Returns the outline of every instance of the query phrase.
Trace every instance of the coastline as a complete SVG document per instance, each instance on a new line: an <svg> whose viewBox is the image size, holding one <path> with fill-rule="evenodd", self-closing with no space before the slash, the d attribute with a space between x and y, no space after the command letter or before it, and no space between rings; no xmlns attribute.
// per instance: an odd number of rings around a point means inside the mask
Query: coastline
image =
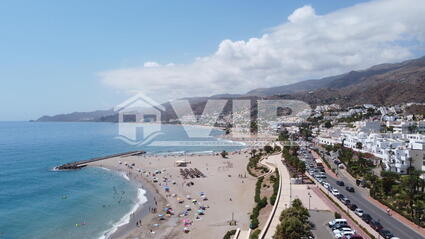
<svg viewBox="0 0 425 239"><path fill-rule="evenodd" d="M168 238L191 238L198 234L203 238L213 238L222 237L227 230L237 228L226 225L231 216L226 214L227 218L223 218L219 214L210 216L210 207L229 208L239 212L236 219L240 219L241 224L236 226L247 228L249 224L249 217L248 213L253 206L253 192L255 180L249 177L241 179L236 176L246 174L246 166L248 154L248 149L228 153L230 158L224 159L216 152L209 154L172 155L168 154L157 154L138 156L114 157L87 164L91 167L102 167L119 173L123 173L139 188L143 189L148 200L137 208L130 216L128 223L118 226L115 231L105 236L104 238ZM166 178L172 178L174 183L170 181L165 183L171 192L183 198L189 194L195 199L201 190L206 192L209 199L205 215L195 216L196 209L199 205L191 204L190 200L182 204L176 201L177 196L165 192L161 183L154 183L150 174L166 166L162 175L166 174ZM188 181L182 179L178 172L178 168L174 167L174 162L179 160L187 160L191 162L190 167L195 166L208 176L205 178L198 178L192 179L196 184L190 188L183 185ZM229 181L233 182L228 186L228 191L237 190L241 183L244 187L241 192L226 199L210 196L209 191L214 194L215 184L221 181ZM159 209L171 206L176 213L164 220L158 218L158 213L164 213ZM183 218L193 221L189 233L184 233L182 222ZM189 206L193 208L189 216L181 216L177 214ZM210 217L211 222L217 221L218 225L212 226L202 220ZM212 165L217 166L217 171L207 169ZM205 237L205 231L211 232L211 237ZM151 213L151 208L157 208L157 213ZM124 161L129 165L135 165L130 167L124 165ZM139 219L142 226L136 226ZM143 170L139 173L139 167ZM244 195L240 198L236 195ZM213 203L211 197L215 198ZM236 162L237 167L233 167ZM252 195L247 197L247 193ZM199 181L201 185L197 186Z"/></svg>

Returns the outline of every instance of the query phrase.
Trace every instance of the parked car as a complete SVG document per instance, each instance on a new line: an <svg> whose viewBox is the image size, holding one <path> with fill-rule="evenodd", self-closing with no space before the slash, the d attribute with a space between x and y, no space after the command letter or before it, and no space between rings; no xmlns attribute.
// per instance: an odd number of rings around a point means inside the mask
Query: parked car
<svg viewBox="0 0 425 239"><path fill-rule="evenodd" d="M331 193L335 196L339 195L339 191L337 189L333 188L331 191Z"/></svg>
<svg viewBox="0 0 425 239"><path fill-rule="evenodd" d="M337 225L348 225L347 220L345 219L335 219L329 222L328 223L329 227L331 228Z"/></svg>
<svg viewBox="0 0 425 239"><path fill-rule="evenodd" d="M326 183L323 184L324 188L328 189L330 186L330 184L326 182Z"/></svg>
<svg viewBox="0 0 425 239"><path fill-rule="evenodd" d="M370 225L374 230L379 231L382 229L383 229L383 227L380 222L377 221L377 220L373 220L369 223Z"/></svg>
<svg viewBox="0 0 425 239"><path fill-rule="evenodd" d="M348 192L353 192L354 194L355 190L353 187L351 187L347 186L346 189Z"/></svg>
<svg viewBox="0 0 425 239"><path fill-rule="evenodd" d="M356 211L354 211L356 215L358 215L359 217L363 217L361 216L365 213L364 212L362 209L358 208L356 209L354 210Z"/></svg>
<svg viewBox="0 0 425 239"><path fill-rule="evenodd" d="M364 221L369 224L373 219L369 214L364 213L361 217L363 221Z"/></svg>
<svg viewBox="0 0 425 239"><path fill-rule="evenodd" d="M339 233L335 235L335 238L340 239L344 237L348 237L353 235L356 233L353 231L346 231Z"/></svg>
<svg viewBox="0 0 425 239"><path fill-rule="evenodd" d="M341 227L343 228L333 230L334 235L341 234L344 232L352 232L353 230L349 227Z"/></svg>
<svg viewBox="0 0 425 239"><path fill-rule="evenodd" d="M341 199L341 202L345 205L349 205L350 204L350 200L347 198L345 197Z"/></svg>
<svg viewBox="0 0 425 239"><path fill-rule="evenodd" d="M344 186L345 185L343 181L336 181L336 184L340 186Z"/></svg>
<svg viewBox="0 0 425 239"><path fill-rule="evenodd" d="M381 229L379 232L380 235L385 239L389 239L393 238L393 235L390 231L385 229Z"/></svg>
<svg viewBox="0 0 425 239"><path fill-rule="evenodd" d="M348 208L353 211L354 211L358 208L356 204L351 204L347 206L349 207Z"/></svg>
<svg viewBox="0 0 425 239"><path fill-rule="evenodd" d="M339 224L335 224L332 228L331 227L332 231L337 230L344 228L352 228L347 224L341 223Z"/></svg>
<svg viewBox="0 0 425 239"><path fill-rule="evenodd" d="M363 239L363 237L357 234L353 234L355 235L350 235L344 236L340 239Z"/></svg>
<svg viewBox="0 0 425 239"><path fill-rule="evenodd" d="M340 200L345 197L343 194L339 193L340 194L336 195L336 199L337 198Z"/></svg>

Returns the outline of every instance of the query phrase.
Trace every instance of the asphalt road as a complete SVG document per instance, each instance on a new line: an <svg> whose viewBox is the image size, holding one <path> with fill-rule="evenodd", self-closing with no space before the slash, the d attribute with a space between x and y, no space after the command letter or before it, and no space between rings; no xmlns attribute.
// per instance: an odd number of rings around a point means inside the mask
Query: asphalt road
<svg viewBox="0 0 425 239"><path fill-rule="evenodd" d="M337 180L329 176L324 180L327 182L334 188L338 189L340 193L349 199L349 200L367 213L371 215L374 220L378 220L382 225L386 229L392 232L395 237L399 237L401 239L425 239L424 237L401 222L387 214L387 212L376 206L368 200L365 196L358 192L352 193L347 191L344 187L349 186L354 187L358 191L358 186L352 183L351 183L349 179L340 174L341 180L345 182L345 186L338 186L336 183Z"/></svg>

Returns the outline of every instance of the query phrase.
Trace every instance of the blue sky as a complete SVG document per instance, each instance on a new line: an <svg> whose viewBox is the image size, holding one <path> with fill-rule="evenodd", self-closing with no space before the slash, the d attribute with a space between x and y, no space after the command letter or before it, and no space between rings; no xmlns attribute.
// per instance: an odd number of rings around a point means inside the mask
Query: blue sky
<svg viewBox="0 0 425 239"><path fill-rule="evenodd" d="M295 9L308 5L314 7L316 15L325 15L338 9L348 7L365 1L343 0L304 1L300 0L288 1L248 1L244 0L230 1L124 1L2 1L0 5L0 77L2 85L0 89L0 98L3 109L0 113L0 120L24 120L35 119L42 115L110 108L130 96L121 89L105 85L97 73L116 69L137 67L149 61L154 61L163 64L171 62L178 64L190 64L197 57L210 55L217 51L218 45L224 40L247 40L252 37L259 37L272 28L286 22L288 17Z"/></svg>

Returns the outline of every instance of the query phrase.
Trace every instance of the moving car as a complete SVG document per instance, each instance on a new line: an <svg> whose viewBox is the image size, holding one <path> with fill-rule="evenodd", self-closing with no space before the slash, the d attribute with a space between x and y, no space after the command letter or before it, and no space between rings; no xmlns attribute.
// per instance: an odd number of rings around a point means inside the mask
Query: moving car
<svg viewBox="0 0 425 239"><path fill-rule="evenodd" d="M344 186L346 184L342 181L336 181L336 184L340 186Z"/></svg>
<svg viewBox="0 0 425 239"><path fill-rule="evenodd" d="M346 189L348 192L353 192L354 194L355 190L353 187L351 187L347 186Z"/></svg>

